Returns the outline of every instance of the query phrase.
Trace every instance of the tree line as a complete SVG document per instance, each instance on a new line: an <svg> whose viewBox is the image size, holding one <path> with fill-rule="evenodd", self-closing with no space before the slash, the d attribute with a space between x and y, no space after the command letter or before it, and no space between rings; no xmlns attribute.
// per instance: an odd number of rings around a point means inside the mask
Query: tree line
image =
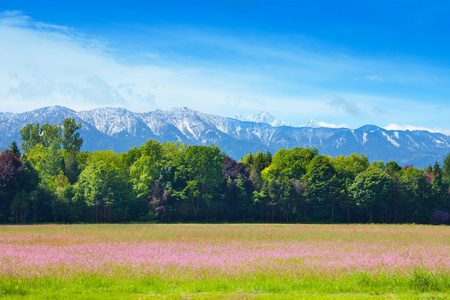
<svg viewBox="0 0 450 300"><path fill-rule="evenodd" d="M131 148L127 153L115 153L110 150L105 151L81 152L83 140L78 132L81 127L74 119L66 119L60 124L29 124L20 131L22 155L15 141L0 156L0 223L75 222L221 222L378 223L406 223L443 224L449 222L450 200L450 153L445 159L442 167L437 163L422 169L409 165L401 167L395 162L369 161L365 154L353 154L334 158L319 154L317 149L304 148L282 149L273 154L260 152L247 154L238 162L228 156L216 146L190 146L176 142L161 143L150 139L143 146Z"/></svg>

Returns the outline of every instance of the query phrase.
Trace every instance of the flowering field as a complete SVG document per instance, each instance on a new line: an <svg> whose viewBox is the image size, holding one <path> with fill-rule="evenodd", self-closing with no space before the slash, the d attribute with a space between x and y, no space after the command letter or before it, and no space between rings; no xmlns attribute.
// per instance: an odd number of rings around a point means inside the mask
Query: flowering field
<svg viewBox="0 0 450 300"><path fill-rule="evenodd" d="M267 298L285 296L310 298L314 296L365 297L374 298L395 296L408 298L412 295L431 295L436 298L446 299L450 294L450 227L439 226L325 225L41 225L37 226L0 226L0 295L11 297L22 296L69 297L103 295L122 297L156 297L165 296L171 298L197 297L210 298Z"/></svg>

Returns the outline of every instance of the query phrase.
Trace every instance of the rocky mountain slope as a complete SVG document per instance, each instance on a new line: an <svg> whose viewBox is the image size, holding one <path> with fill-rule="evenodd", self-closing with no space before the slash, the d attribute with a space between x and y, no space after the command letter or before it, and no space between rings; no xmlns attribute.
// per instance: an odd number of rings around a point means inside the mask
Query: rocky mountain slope
<svg viewBox="0 0 450 300"><path fill-rule="evenodd" d="M0 149L6 149L14 138L20 144L20 129L30 123L45 123L58 124L66 118L73 118L84 125L80 133L85 141L82 150L112 149L117 152L127 151L131 147L142 145L148 139L155 139L161 142L168 141L178 141L191 145L206 145L215 144L233 158L239 159L246 153L269 150L274 154L279 148L308 147L316 147L320 153L333 156L355 153L365 153L370 160L397 161L400 165L411 164L419 167L423 167L436 161L441 162L450 151L450 136L426 131L412 131L388 130L372 125L368 125L355 129L318 127L316 123L301 127L282 126L283 122L265 113L253 121L247 121L201 113L185 107L166 111L158 110L145 113L134 113L122 108L103 108L77 112L64 107L53 106L18 114L10 113L0 113Z"/></svg>

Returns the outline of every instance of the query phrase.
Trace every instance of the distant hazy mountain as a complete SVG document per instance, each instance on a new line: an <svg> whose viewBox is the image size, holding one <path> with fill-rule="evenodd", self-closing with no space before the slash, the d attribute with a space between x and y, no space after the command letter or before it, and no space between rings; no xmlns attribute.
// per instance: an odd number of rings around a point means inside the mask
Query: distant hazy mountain
<svg viewBox="0 0 450 300"><path fill-rule="evenodd" d="M82 150L112 149L117 152L126 151L132 147L144 144L147 139L155 139L161 142L168 141L178 141L191 145L206 145L215 144L233 158L239 159L246 153L269 150L274 154L281 148L306 147L317 147L320 153L333 156L365 153L370 160L397 161L400 165L411 164L419 167L423 167L436 161L441 162L450 151L450 137L443 134L420 130L388 130L372 125L367 125L357 129L325 127L316 122L311 121L307 126L299 127L286 126L283 122L265 113L261 113L251 121L205 114L186 108L178 108L166 111L158 110L145 113L134 113L122 108L101 108L88 111L77 112L64 107L54 106L18 114L12 113L0 113L0 149L6 149L14 138L20 145L19 130L29 123L60 123L66 118L73 118L84 126L80 132L85 142Z"/></svg>

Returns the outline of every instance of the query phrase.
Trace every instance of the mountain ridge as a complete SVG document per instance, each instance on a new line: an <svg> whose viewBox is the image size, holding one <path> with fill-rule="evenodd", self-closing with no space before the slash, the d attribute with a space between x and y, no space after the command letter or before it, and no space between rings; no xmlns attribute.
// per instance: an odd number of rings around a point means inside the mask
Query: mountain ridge
<svg viewBox="0 0 450 300"><path fill-rule="evenodd" d="M268 112L262 111L260 113L253 115L252 115L245 117L241 115L237 114L238 115L233 116L233 118L241 121L248 121L258 123L263 123L268 124L274 127L285 126L290 126L292 125L279 119L271 115Z"/></svg>
<svg viewBox="0 0 450 300"><path fill-rule="evenodd" d="M318 122L310 123L316 126L295 127L285 125L276 127L266 123L249 121L203 113L184 107L165 111L158 110L141 113L132 112L124 108L104 107L91 110L77 111L61 106L50 106L22 113L0 113L0 149L8 148L13 139L20 143L20 129L30 123L45 123L58 124L66 118L73 118L83 126L80 133L85 141L82 150L90 151L111 149L117 152L122 152L145 143L146 139L155 139L161 142L170 141L177 141L192 145L206 145L215 144L232 157L237 160L247 153L261 151L270 151L274 154L280 148L307 147L316 147L321 154L333 156L365 153L371 160L396 161L401 165L412 164L421 168L436 161L441 162L450 150L450 137L444 134L422 130L389 130L373 125L365 125L355 129L340 127L317 127Z"/></svg>

